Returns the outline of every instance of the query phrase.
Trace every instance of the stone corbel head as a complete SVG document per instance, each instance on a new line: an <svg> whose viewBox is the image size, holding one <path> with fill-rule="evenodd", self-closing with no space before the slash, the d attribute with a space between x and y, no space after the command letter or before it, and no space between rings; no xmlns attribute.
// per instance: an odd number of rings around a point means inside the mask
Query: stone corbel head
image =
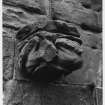
<svg viewBox="0 0 105 105"><path fill-rule="evenodd" d="M18 61L18 65L20 70L22 74L28 78L37 80L50 82L55 80L61 76L63 75L65 76L71 73L76 70L80 69L82 66L82 60L81 56L82 52L82 46L81 48L82 42L80 38L80 35L77 30L76 27L71 24L66 23L61 21L49 21L46 25L42 27L38 27L38 25L34 24L28 25L19 30L19 31L16 36L18 42L17 47L19 51Z"/></svg>

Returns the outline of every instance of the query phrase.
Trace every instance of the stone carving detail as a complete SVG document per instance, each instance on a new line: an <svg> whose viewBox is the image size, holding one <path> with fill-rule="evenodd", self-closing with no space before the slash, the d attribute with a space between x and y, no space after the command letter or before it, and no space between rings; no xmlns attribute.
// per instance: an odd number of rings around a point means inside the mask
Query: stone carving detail
<svg viewBox="0 0 105 105"><path fill-rule="evenodd" d="M18 41L18 43L17 47L19 51L19 58L18 60L19 68L24 76L28 77L29 78L44 81L51 81L55 80L61 76L63 75L67 75L78 69L80 69L82 65L82 60L81 56L82 52L82 48L81 46L82 42L80 38L80 35L77 30L76 27L70 24L68 24L62 21L48 21L46 25L42 27L38 27L41 25L32 24L24 27L17 33L16 37Z"/></svg>

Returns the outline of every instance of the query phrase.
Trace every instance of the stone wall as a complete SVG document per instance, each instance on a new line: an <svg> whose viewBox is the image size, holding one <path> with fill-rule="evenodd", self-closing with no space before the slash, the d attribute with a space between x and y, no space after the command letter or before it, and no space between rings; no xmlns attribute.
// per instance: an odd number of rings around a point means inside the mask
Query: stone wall
<svg viewBox="0 0 105 105"><path fill-rule="evenodd" d="M4 105L102 105L102 1L100 0L3 0L3 83L4 101ZM69 75L65 78L68 83L68 84L63 83L59 84L43 84L26 81L17 74L15 66L16 64L16 59L15 61L17 51L16 46L16 33L23 27L29 24L33 24L34 23L39 24L43 23L42 26L48 22L48 20L60 21L59 25L60 24L65 23L66 27L63 31L70 28L71 27L76 27L80 35L80 37L83 42L83 52L84 50L82 57L83 61L83 65L81 69L75 71L71 74ZM93 93L92 93L90 88L86 86L88 85L86 84L89 84L94 83L96 87ZM53 26L50 22L50 25L45 29L48 31L53 30ZM16 74L18 77L14 78Z"/></svg>

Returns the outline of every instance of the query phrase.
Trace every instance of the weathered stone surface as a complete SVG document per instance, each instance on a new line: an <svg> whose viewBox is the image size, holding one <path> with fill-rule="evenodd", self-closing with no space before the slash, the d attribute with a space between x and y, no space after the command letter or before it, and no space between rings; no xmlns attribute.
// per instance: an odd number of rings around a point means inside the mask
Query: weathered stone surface
<svg viewBox="0 0 105 105"><path fill-rule="evenodd" d="M32 22L37 22L41 20L46 19L46 16L45 15L31 14L27 13L27 12L22 10L21 8L9 7L7 9L7 6L4 6L3 17L3 21L4 19L3 25L4 27L8 27L9 29L9 27L14 30L17 30L21 27L25 26L27 24L34 23Z"/></svg>
<svg viewBox="0 0 105 105"><path fill-rule="evenodd" d="M80 34L78 30L78 26L76 26L76 25L72 23L68 23L64 21L60 20L55 20L51 21L52 20L48 21L46 26L43 28L47 31L58 33L67 34L69 36L80 37ZM81 43L82 43L82 42L81 41Z"/></svg>
<svg viewBox="0 0 105 105"><path fill-rule="evenodd" d="M3 36L5 37L6 36L10 38L12 38L16 35L17 31L14 30L9 27L3 27Z"/></svg>
<svg viewBox="0 0 105 105"><path fill-rule="evenodd" d="M3 63L3 78L5 81L9 80L13 78L13 57L7 57L5 58L4 56Z"/></svg>
<svg viewBox="0 0 105 105"><path fill-rule="evenodd" d="M35 1L31 0L31 1L26 0L20 1L22 0L14 0L16 1L12 0L3 0L3 2L6 6L7 5L17 8L15 7L21 8L26 11L30 13L37 13L42 14L42 11L40 7L40 1L38 0L33 0Z"/></svg>
<svg viewBox="0 0 105 105"><path fill-rule="evenodd" d="M91 9L95 11L101 11L102 9L102 0L78 0L82 5L83 6L88 9Z"/></svg>
<svg viewBox="0 0 105 105"><path fill-rule="evenodd" d="M28 75L35 78L36 77L41 79L39 80L43 80L45 79L46 81L50 81L50 79L57 78L62 74L66 75L79 68L81 68L82 64L81 54L82 52L81 43L78 43L79 42L75 40L79 40L81 42L81 39L74 37L73 39L73 35L68 35L62 34L50 33L41 31L37 33L33 33L34 36L30 39L27 39L30 41L25 42L25 40L21 41L19 44L20 49L19 47L20 52L19 57L19 67L21 71L19 72L23 71L24 75L26 71L28 77ZM26 37L29 32L31 36L32 31L31 33L30 29L31 30L30 27L26 34ZM20 32L20 36L23 40L24 35L21 34L22 30ZM23 34L27 31L24 32L25 28L23 28ZM17 39L19 34L19 32L17 35ZM75 32L77 35L79 34ZM59 31L58 28L57 31ZM72 29L71 32L72 34ZM52 36L50 35L52 34ZM72 36L72 38L70 37ZM24 43L22 42L24 41Z"/></svg>
<svg viewBox="0 0 105 105"><path fill-rule="evenodd" d="M92 50L98 49L101 50L102 48L102 38L101 34L88 33L84 32L82 36L81 34L82 38L81 38L83 42L83 45L88 47L92 48Z"/></svg>
<svg viewBox="0 0 105 105"><path fill-rule="evenodd" d="M83 67L79 70L75 71L70 75L66 78L70 83L80 83L81 84L94 82L96 85L97 79L98 73L97 75L99 68L99 63L100 63L99 59L101 58L100 54L101 52L97 50L93 51L89 48L87 46L85 49L84 47L83 60L84 58L83 63Z"/></svg>
<svg viewBox="0 0 105 105"><path fill-rule="evenodd" d="M14 40L10 37L11 38L4 36L3 39L3 56L5 57L8 56L6 57L10 56L13 56L14 54Z"/></svg>
<svg viewBox="0 0 105 105"><path fill-rule="evenodd" d="M22 81L24 82L20 82L13 80L12 80L8 81L8 83L6 84L6 88L5 95L4 105L13 105L17 104L26 105L34 105L32 104L37 105L41 105L40 96L39 97L40 93L40 89L37 84L36 86L35 84L35 86L30 83L26 82Z"/></svg>
<svg viewBox="0 0 105 105"><path fill-rule="evenodd" d="M46 20L46 17L43 12L43 9L41 9L42 1L38 0L34 1L36 0L32 1L34 0L29 1L27 0L22 1L20 0L13 1L15 0L10 1L12 0L3 0L3 26L13 30L17 30L21 27L26 26L24 25L30 24L34 22L34 23L42 20L43 22L43 19Z"/></svg>
<svg viewBox="0 0 105 105"><path fill-rule="evenodd" d="M40 27L46 30L46 31L38 32L37 31L36 35L42 36L48 39L49 40L55 40L57 36L57 34L60 38L60 33L62 37L66 37L70 39L71 40L73 40L81 44L83 40L83 46L86 46L84 47L83 48L83 55L82 57L84 60L82 69L78 70L79 71L72 73L69 77L68 75L69 79L70 77L69 82L76 83L89 83L93 82L96 83L97 79L97 74L99 65L99 61L101 52L97 49L101 49L102 45L101 47L101 35L99 34L92 34L90 31L90 33L82 30L82 29L79 30L75 25L71 23L71 24L61 21L57 20L59 21L48 21L47 25L45 25L42 27ZM21 34L18 33L21 37L23 32L23 37L28 34L24 34L24 32L24 30ZM30 36L32 32L34 32L34 28L31 28L33 31L30 31L29 30ZM47 31L56 32L58 33L54 33L46 32ZM62 27L63 28L66 28L64 29L63 30L62 32ZM71 47L72 45L74 46L71 42ZM83 33L79 32L82 31L83 31ZM81 39L79 38L77 37L81 37ZM64 39L63 41L65 42ZM29 37L28 35L27 37Z"/></svg>
<svg viewBox="0 0 105 105"><path fill-rule="evenodd" d="M5 85L7 81L13 78L14 68L13 64L14 65L13 59L14 53L14 42L12 38L11 37L7 37L7 33L5 36L3 33L3 89L5 92Z"/></svg>
<svg viewBox="0 0 105 105"><path fill-rule="evenodd" d="M101 88L97 88L96 91L96 101L97 105L103 105L103 89Z"/></svg>
<svg viewBox="0 0 105 105"><path fill-rule="evenodd" d="M3 79L4 81L3 85L5 89L5 85L6 81L7 81L13 78L14 66L13 67L14 63L13 61L14 57L13 59L14 55L14 42L12 38L10 37L4 36L3 39Z"/></svg>
<svg viewBox="0 0 105 105"><path fill-rule="evenodd" d="M98 26L98 20L97 18L98 16L94 11L83 8L82 6L78 4L73 2L73 1L68 2L68 3L61 1L54 1L53 5L52 9L53 7L53 17L54 19L58 19L63 20L68 22L72 22L76 24L79 24L83 29L99 32L101 32L101 28L102 27Z"/></svg>
<svg viewBox="0 0 105 105"><path fill-rule="evenodd" d="M103 71L102 66L102 62L100 59L99 66L97 74L97 87L101 87L102 89L103 85ZM102 59L102 56L100 54L100 58Z"/></svg>
<svg viewBox="0 0 105 105"><path fill-rule="evenodd" d="M49 85L45 86L45 85L40 86L39 84L35 84L27 82L23 79L22 79L18 81L13 80L9 81L13 76L13 63L17 63L13 61L14 50L13 46L14 41L10 38L16 37L15 36L17 32L20 28L33 23L37 24L42 27L42 35L51 40L53 35L55 39L56 33L59 37L59 33L60 34L69 36L72 40L82 44L83 50L83 56L82 54L83 62L83 67L72 73L65 78L69 84L73 83L77 84L79 83L85 85L86 83L90 83L94 82L96 85L96 87L102 87L102 65L101 67L102 61L101 63L102 57L102 22L102 0L7 0L3 0L3 36L7 36L8 37L3 37L3 65L4 93L4 105L17 105L15 104L24 105L70 105L93 105L93 100L95 101L95 104L102 105L102 90L97 90L96 94L93 99L91 94L90 96L89 90L82 87L81 88L76 85L72 87L72 86L65 85L67 86L53 86ZM50 4L50 1L52 1L53 4ZM18 73L19 72L14 73L17 75ZM39 33L41 32L37 32L37 34ZM75 36L76 38L73 37Z"/></svg>
<svg viewBox="0 0 105 105"><path fill-rule="evenodd" d="M37 105L92 105L93 102L92 97L88 96L90 95L89 89L88 91L88 88L84 87L82 88L78 86L70 86L64 85L66 86L60 85L42 85L35 83L37 84L32 83L19 81L12 80L8 82L6 86L6 92L5 94L6 100L3 102L7 105L13 105L17 104L26 105L34 105L32 104Z"/></svg>

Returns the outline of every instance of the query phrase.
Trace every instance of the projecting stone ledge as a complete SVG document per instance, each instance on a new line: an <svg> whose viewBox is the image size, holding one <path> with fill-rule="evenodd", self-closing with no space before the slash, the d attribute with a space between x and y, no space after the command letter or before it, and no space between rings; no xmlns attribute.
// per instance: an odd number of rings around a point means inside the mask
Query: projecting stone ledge
<svg viewBox="0 0 105 105"><path fill-rule="evenodd" d="M8 81L6 88L5 96L4 105L94 105L94 101L89 90L89 89L84 86L83 87L76 85L72 86L74 85L55 84L57 85L53 84L54 85L32 83L24 81L23 81L12 80Z"/></svg>

